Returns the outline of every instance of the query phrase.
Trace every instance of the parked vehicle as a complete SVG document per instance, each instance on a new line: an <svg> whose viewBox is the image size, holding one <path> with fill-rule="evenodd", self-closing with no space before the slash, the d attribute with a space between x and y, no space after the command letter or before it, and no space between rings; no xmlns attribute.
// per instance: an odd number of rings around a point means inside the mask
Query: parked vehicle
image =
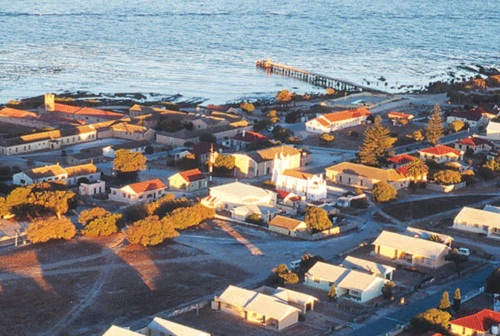
<svg viewBox="0 0 500 336"><path fill-rule="evenodd" d="M458 254L466 256L470 256L470 252L469 248L461 247L459 248L458 249Z"/></svg>

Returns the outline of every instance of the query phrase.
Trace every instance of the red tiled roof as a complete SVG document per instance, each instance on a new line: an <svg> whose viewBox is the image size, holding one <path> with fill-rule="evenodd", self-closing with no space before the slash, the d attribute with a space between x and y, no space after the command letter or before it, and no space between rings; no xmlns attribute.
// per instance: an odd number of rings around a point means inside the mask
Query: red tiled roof
<svg viewBox="0 0 500 336"><path fill-rule="evenodd" d="M197 169L193 169L185 171L179 173L183 179L187 182L192 182L201 180L206 179L206 178L199 169L195 168Z"/></svg>
<svg viewBox="0 0 500 336"><path fill-rule="evenodd" d="M165 184L159 179L153 179L147 181L130 184L129 187L137 193L144 193L144 192L153 190L162 189L166 188Z"/></svg>
<svg viewBox="0 0 500 336"><path fill-rule="evenodd" d="M291 192L276 189L276 193L278 194L278 198L283 199L283 200L287 198L291 193ZM291 196L290 199L291 201L295 201L300 200L300 197L298 196Z"/></svg>
<svg viewBox="0 0 500 336"><path fill-rule="evenodd" d="M467 137L469 138L462 139L457 141L458 144L461 144L471 146L478 146L483 144L487 144L493 147L494 145L489 141L485 139L477 137Z"/></svg>
<svg viewBox="0 0 500 336"><path fill-rule="evenodd" d="M490 330L491 326L500 324L500 312L496 312L488 309L484 309L477 313L450 321L450 324L456 325L482 332Z"/></svg>
<svg viewBox="0 0 500 336"><path fill-rule="evenodd" d="M55 103L54 106L54 112L58 113L75 114L81 115L98 116L108 119L118 119L123 117L124 115L120 113L102 110L86 107L81 107L63 104Z"/></svg>
<svg viewBox="0 0 500 336"><path fill-rule="evenodd" d="M479 111L475 109L471 110L463 111L455 111L449 116L463 119L475 121L479 121L481 119L482 115L483 114Z"/></svg>
<svg viewBox="0 0 500 336"><path fill-rule="evenodd" d="M456 149L447 146L441 145L437 145L433 147L420 150L419 152L425 153L433 155L445 155L451 153L456 154L454 155L460 156L460 151Z"/></svg>
<svg viewBox="0 0 500 336"><path fill-rule="evenodd" d="M388 114L388 118L395 118L412 119L414 116L411 114L403 113L403 112L390 111Z"/></svg>
<svg viewBox="0 0 500 336"><path fill-rule="evenodd" d="M331 124L329 122L321 117L316 118L316 120L323 126L327 127Z"/></svg>
<svg viewBox="0 0 500 336"><path fill-rule="evenodd" d="M411 162L416 159L415 157L407 154L401 154L387 159L387 161L388 161L395 164L406 164Z"/></svg>
<svg viewBox="0 0 500 336"><path fill-rule="evenodd" d="M38 115L35 113L18 109L11 108L7 107L4 108L0 110L0 115L5 117L18 118L25 118L29 117L34 118L38 118Z"/></svg>
<svg viewBox="0 0 500 336"><path fill-rule="evenodd" d="M357 109L347 110L343 111L326 114L322 116L330 122L334 122L339 121L351 119L358 118L371 115L371 112L366 108L359 108Z"/></svg>
<svg viewBox="0 0 500 336"><path fill-rule="evenodd" d="M243 137L243 133L240 133L234 136L232 139L241 141L248 142L264 141L268 139L267 137L259 133L251 131L248 132L247 131Z"/></svg>
<svg viewBox="0 0 500 336"><path fill-rule="evenodd" d="M407 176L408 172L408 166L405 166L401 167L395 170L399 173L405 176Z"/></svg>

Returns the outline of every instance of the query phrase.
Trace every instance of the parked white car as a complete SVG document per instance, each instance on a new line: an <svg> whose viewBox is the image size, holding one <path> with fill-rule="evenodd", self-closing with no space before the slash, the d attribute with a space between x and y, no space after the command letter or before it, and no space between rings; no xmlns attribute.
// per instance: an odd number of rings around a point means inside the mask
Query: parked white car
<svg viewBox="0 0 500 336"><path fill-rule="evenodd" d="M461 247L459 248L458 249L458 254L466 256L470 256L470 252L469 248Z"/></svg>

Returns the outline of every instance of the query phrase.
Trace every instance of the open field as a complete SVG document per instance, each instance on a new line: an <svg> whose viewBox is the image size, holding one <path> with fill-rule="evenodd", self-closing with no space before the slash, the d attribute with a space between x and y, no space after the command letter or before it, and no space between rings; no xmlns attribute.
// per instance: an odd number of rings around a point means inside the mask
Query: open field
<svg viewBox="0 0 500 336"><path fill-rule="evenodd" d="M58 242L35 246L28 246L1 256L0 282L1 286L0 304L2 308L0 315L0 334L37 335L80 335L99 334L113 323L124 325L131 321L199 299L205 295L225 288L228 284L240 281L246 276L245 272L230 265L223 264L199 250L176 243L169 243L150 249L124 244L124 234L118 234L108 238L92 240L81 238L68 242Z"/></svg>

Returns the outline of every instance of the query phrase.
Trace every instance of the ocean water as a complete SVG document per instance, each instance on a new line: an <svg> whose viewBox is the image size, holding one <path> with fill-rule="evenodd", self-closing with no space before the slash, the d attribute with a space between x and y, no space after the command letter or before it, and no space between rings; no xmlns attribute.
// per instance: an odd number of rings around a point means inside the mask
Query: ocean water
<svg viewBox="0 0 500 336"><path fill-rule="evenodd" d="M314 92L323 90L302 82L274 75L270 76L255 68L255 60L269 58L276 61L319 73L397 92L409 87L420 88L431 81L473 75L459 67L477 65L500 67L500 0L422 0L418 1L396 0L329 0L325 1L297 0L282 1L222 0L138 0L134 1L116 0L0 0L0 102L44 93L83 90L97 93L136 92L182 95L182 99L203 99L215 104L242 99L267 98L284 88L299 92Z"/></svg>

